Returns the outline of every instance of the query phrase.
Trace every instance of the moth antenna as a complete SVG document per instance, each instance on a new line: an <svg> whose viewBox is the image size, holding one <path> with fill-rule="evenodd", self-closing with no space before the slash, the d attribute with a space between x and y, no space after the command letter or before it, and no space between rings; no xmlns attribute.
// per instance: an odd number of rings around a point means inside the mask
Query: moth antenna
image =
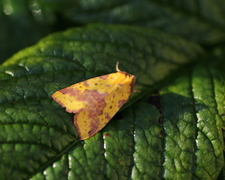
<svg viewBox="0 0 225 180"><path fill-rule="evenodd" d="M137 90L133 90L133 92L142 92L138 90Z"/></svg>
<svg viewBox="0 0 225 180"><path fill-rule="evenodd" d="M116 70L117 72L121 71L118 66L119 66L119 62L117 62L116 65Z"/></svg>

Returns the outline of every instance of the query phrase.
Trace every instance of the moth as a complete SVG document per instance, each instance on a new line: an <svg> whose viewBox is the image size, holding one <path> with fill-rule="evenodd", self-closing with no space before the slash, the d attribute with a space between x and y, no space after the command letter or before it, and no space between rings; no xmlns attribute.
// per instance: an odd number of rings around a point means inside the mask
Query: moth
<svg viewBox="0 0 225 180"><path fill-rule="evenodd" d="M117 61L116 68L117 72L89 79L75 84L55 92L52 97L56 102L66 109L67 112L71 113L75 113L73 123L76 129L79 136L80 140L84 140L89 138L101 130L112 118L119 110L129 98L132 92L134 92L134 87L136 78L135 76L123 71L120 71L118 67L119 63Z"/></svg>

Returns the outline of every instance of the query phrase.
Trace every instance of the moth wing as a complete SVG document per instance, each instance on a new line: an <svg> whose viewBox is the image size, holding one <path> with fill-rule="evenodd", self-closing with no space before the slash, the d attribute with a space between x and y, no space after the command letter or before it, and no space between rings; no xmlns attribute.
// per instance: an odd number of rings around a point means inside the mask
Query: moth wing
<svg viewBox="0 0 225 180"><path fill-rule="evenodd" d="M111 74L105 75L97 77L80 82L58 91L53 94L52 97L55 101L63 107L65 107L67 112L74 113L76 113L82 110L84 110L88 108L90 104L94 104L98 103L107 96L112 89L113 89L112 85L108 82L104 81L110 76L114 76L112 75L117 73L113 73Z"/></svg>
<svg viewBox="0 0 225 180"><path fill-rule="evenodd" d="M74 116L74 124L81 140L87 139L88 138L92 136L101 130L111 119L119 110L122 106L129 98L129 97L132 92L131 84L134 83L134 79L131 79L131 80L125 83L121 82L120 84L114 85L113 91L110 92L105 98L101 100L101 102L94 104L87 109L79 112Z"/></svg>

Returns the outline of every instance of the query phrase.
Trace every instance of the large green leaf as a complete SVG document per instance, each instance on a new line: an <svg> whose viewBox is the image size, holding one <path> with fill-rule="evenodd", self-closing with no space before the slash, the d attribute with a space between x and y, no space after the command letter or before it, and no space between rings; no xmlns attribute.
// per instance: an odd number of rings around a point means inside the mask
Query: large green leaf
<svg viewBox="0 0 225 180"><path fill-rule="evenodd" d="M185 64L198 59L198 55L203 53L202 49L196 44L187 41L175 36L151 29L125 26L90 25L84 28L76 28L63 32L51 35L42 40L36 45L19 52L0 66L0 119L1 127L0 136L1 142L0 155L1 159L0 172L0 179L87 179L100 178L123 179L134 178L147 179L153 177L157 179L171 177L170 172L174 171L173 164L169 162L173 154L176 160L185 163L189 156L180 156L179 149L171 144L170 140L182 137L179 131L168 125L168 118L174 119L180 116L184 118L178 121L186 122L184 109L177 108L174 114L169 115L175 103L167 97L169 90L173 93L179 93L180 84L166 87L159 93L159 97L165 100L158 102L163 106L162 110L148 103L145 98L140 101L136 100L150 93L163 82L172 80L174 72L182 74L180 70ZM137 76L137 84L135 89L140 90L140 93L135 93L131 99L132 104L121 112L100 132L91 138L83 142L78 142L75 128L72 124L73 115L68 113L52 100L50 96L55 91L91 77L107 74L115 71L115 65L119 60L121 69ZM194 159L189 168L180 171L184 174L190 173L189 178L191 176L205 177L204 172L200 168L206 166L205 160ZM197 157L204 155L205 150L202 145L198 147L194 140L183 147L185 151L192 146L196 146L190 153ZM213 133L218 135L218 139L210 150L221 159L222 142L220 134L214 129ZM187 121L195 121L194 130L187 129L188 132L194 131L196 136L201 124L196 118L192 119L195 114L194 107L191 106L192 111L187 111L190 115ZM215 178L221 170L221 161L214 157L217 162L214 169L208 173L210 177ZM219 122L220 117L218 113L212 124L220 130L221 126ZM205 102L200 102L201 107L198 111L204 111L212 105ZM195 97L187 95L186 101L194 102ZM209 143L215 140L213 135L209 137ZM188 76L184 77L189 83L192 78ZM218 86L218 92L221 92L222 82ZM162 113L165 122L160 122ZM174 130L175 135L167 133ZM174 97L186 96L185 93ZM217 111L213 110L212 115L216 115ZM224 106L220 103L216 108ZM201 135L193 137L201 139ZM177 86L172 92L171 87ZM179 172L175 177L181 177ZM171 156L168 152L174 152Z"/></svg>
<svg viewBox="0 0 225 180"><path fill-rule="evenodd" d="M223 153L223 140L221 128L224 126L224 104L225 106L224 95L225 90L224 87L224 74L213 68L208 65L202 65L193 69L185 76L178 79L172 84L164 88L160 92L160 98L162 105L162 111L164 123L165 137L165 151L164 156L165 160L164 165L165 170L164 174L167 179L216 179L220 171L224 164Z"/></svg>
<svg viewBox="0 0 225 180"><path fill-rule="evenodd" d="M216 179L224 163L223 158L223 144L221 128L224 123L224 97L224 76L214 68L211 68L207 65L202 65L192 69L189 73L177 79L172 83L148 98L144 98L140 101L122 112L123 118L119 120L114 119L110 123L104 130L85 142L85 144L80 143L75 149L68 154L64 155L58 162L47 168L43 175L42 173L37 174L33 179L45 179L43 178L55 179L58 177L64 177L69 175L69 179L163 179ZM209 96L207 98L203 97L205 93Z"/></svg>

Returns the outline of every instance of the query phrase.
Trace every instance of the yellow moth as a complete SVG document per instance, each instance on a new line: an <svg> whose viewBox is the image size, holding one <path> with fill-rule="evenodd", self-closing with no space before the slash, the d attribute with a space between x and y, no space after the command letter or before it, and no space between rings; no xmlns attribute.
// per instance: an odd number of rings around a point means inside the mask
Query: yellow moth
<svg viewBox="0 0 225 180"><path fill-rule="evenodd" d="M117 72L97 77L80 82L58 91L53 94L52 98L63 107L65 107L67 112L75 113L74 120L74 125L78 133L80 139L83 140L88 138L92 136L102 129L111 119L119 110L128 99L133 91L136 77L135 76L119 70L117 62L116 67Z"/></svg>

